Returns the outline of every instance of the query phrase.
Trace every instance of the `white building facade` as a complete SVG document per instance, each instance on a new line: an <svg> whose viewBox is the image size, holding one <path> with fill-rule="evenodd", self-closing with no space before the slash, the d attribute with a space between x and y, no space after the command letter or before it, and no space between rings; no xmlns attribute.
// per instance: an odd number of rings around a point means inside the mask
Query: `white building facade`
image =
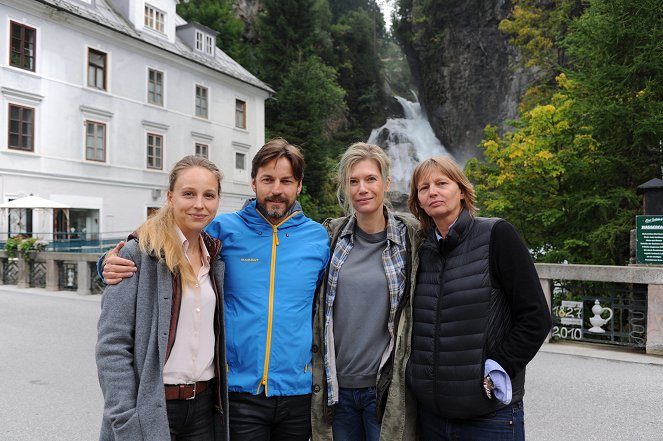
<svg viewBox="0 0 663 441"><path fill-rule="evenodd" d="M0 96L0 203L32 194L70 206L69 210L0 210L0 241L23 231L45 238L121 238L141 224L152 210L163 205L169 171L173 164L187 154L205 155L217 164L224 174L220 211L237 211L252 194L250 183L250 163L258 148L264 144L264 102L273 91L215 46L216 32L193 22L189 24L175 14L177 0L2 0L0 8Z"/></svg>

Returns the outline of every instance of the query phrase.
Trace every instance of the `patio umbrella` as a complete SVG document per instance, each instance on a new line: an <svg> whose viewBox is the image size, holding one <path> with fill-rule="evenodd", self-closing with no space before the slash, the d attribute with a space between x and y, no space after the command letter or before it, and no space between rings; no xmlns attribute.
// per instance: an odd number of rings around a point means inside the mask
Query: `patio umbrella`
<svg viewBox="0 0 663 441"><path fill-rule="evenodd" d="M31 196L22 197L5 203L0 204L0 209L31 209L49 211L55 211L55 209L62 209L65 217L64 226L66 233L69 229L69 212L70 205L65 204L40 197L31 195ZM38 227L38 232L46 233L49 240L52 234L51 227L43 223L47 219L42 217L42 222ZM19 231L25 232L19 227ZM11 223L10 218L7 222Z"/></svg>
<svg viewBox="0 0 663 441"><path fill-rule="evenodd" d="M70 208L70 206L65 204L54 201L36 196L27 196L25 197L19 198L6 203L0 204L0 208L66 208Z"/></svg>

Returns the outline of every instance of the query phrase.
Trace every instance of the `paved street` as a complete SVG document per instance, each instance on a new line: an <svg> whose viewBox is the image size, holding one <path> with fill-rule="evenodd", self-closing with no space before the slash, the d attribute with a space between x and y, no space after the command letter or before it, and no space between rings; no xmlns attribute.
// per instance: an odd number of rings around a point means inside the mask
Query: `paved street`
<svg viewBox="0 0 663 441"><path fill-rule="evenodd" d="M525 401L526 434L529 441L552 441L567 440L590 441L651 441L663 439L663 358L641 354L631 354L618 351L597 349L592 345L587 346L575 344L554 343L545 345L528 367ZM602 359L595 356L610 356L617 359ZM589 355L568 355L572 353L585 353Z"/></svg>
<svg viewBox="0 0 663 441"><path fill-rule="evenodd" d="M102 409L102 399L96 376L94 349L100 296L82 296L66 293L49 293L36 289L19 290L14 287L0 287L0 441L93 441L97 439ZM603 348L591 345L563 344L546 344L528 368L525 404L527 440L532 441L574 440L585 441L643 441L663 439L663 358Z"/></svg>
<svg viewBox="0 0 663 441"><path fill-rule="evenodd" d="M0 287L0 441L90 441L98 439L98 432L103 406L102 398L96 375L94 348L96 340L96 324L100 309L99 296L80 297L75 294L65 296L49 294L30 294L14 289L7 291Z"/></svg>

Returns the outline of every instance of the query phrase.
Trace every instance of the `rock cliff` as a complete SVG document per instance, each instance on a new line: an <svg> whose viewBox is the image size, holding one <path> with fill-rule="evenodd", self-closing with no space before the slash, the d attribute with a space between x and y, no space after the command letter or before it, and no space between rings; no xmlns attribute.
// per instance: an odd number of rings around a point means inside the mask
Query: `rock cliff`
<svg viewBox="0 0 663 441"><path fill-rule="evenodd" d="M511 0L401 0L401 10L404 14L396 28L419 90L419 99L438 138L457 159L463 161L471 157L481 156L477 146L483 135L483 129L488 124L501 125L505 120L517 116L517 104L529 84L533 81L535 73L519 66L517 51L507 43L507 38L498 29L498 23L509 15L511 8Z"/></svg>
<svg viewBox="0 0 663 441"><path fill-rule="evenodd" d="M257 17L261 10L261 5L259 0L235 0L234 5L234 10L235 16L243 21L245 25L244 34L244 38L249 41L253 41L257 39L257 34L255 29Z"/></svg>

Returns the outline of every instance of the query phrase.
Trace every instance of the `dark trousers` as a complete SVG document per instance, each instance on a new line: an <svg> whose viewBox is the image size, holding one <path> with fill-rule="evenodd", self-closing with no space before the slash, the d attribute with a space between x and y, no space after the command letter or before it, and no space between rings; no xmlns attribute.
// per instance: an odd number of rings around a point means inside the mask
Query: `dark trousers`
<svg viewBox="0 0 663 441"><path fill-rule="evenodd" d="M171 437L171 441L214 441L214 421L217 416L214 406L212 387L197 395L195 399L189 400L170 400L166 401Z"/></svg>
<svg viewBox="0 0 663 441"><path fill-rule="evenodd" d="M229 393L230 440L235 441L308 441L311 435L311 395L285 396L273 396L267 397L263 394L255 395L244 393Z"/></svg>
<svg viewBox="0 0 663 441"><path fill-rule="evenodd" d="M519 402L489 414L467 420L449 419L440 417L420 406L418 412L424 441L524 441L524 412L523 401Z"/></svg>

